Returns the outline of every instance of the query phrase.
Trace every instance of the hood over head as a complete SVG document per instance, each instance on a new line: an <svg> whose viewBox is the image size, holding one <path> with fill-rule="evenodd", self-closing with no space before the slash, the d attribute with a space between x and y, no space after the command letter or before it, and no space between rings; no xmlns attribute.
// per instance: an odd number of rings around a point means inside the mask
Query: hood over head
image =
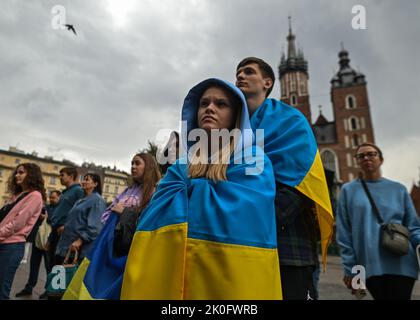
<svg viewBox="0 0 420 320"><path fill-rule="evenodd" d="M241 131L241 135L235 149L235 154L241 151L243 147L251 146L253 141L253 135L250 123L248 110L245 98L242 92L232 83L216 78L211 78L201 82L193 87L189 92L185 98L182 110L182 143L186 151L196 142L194 141L187 141L188 135L192 130L198 128L197 115L200 99L204 92L210 87L214 85L224 88L238 98L241 104L241 115L239 128Z"/></svg>

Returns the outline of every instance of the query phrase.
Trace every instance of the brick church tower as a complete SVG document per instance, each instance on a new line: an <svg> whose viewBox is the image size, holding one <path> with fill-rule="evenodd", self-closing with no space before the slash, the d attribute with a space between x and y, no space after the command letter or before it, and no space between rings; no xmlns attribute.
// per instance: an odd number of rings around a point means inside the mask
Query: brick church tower
<svg viewBox="0 0 420 320"><path fill-rule="evenodd" d="M335 122L329 122L320 114L316 122L313 126L314 133L317 139L324 167L335 172L337 181L343 182L347 182L352 180L358 176L359 169L356 164L354 157L355 150L357 146L364 142L375 142L368 98L367 87L367 83L363 74L354 70L350 65L349 53L343 47L338 56L340 68L336 75L331 79L331 99Z"/></svg>
<svg viewBox="0 0 420 320"><path fill-rule="evenodd" d="M309 79L307 63L301 50L296 51L295 36L292 32L291 23L291 17L289 17L289 35L287 36L288 46L287 60L283 52L282 55L281 62L278 68L279 72L280 87L281 93L281 101L300 110L306 117L311 124L311 115L309 99L308 79Z"/></svg>
<svg viewBox="0 0 420 320"><path fill-rule="evenodd" d="M330 121L323 116L321 111L315 123L311 123L311 113L309 97L308 81L309 77L308 70L308 64L301 50L296 51L295 38L291 26L291 19L289 16L289 33L287 37L288 46L287 59L283 52L279 68L279 76L282 101L300 110L306 117L311 125L317 141L329 184L337 187L358 177L359 169L354 158L355 150L357 146L364 142L375 142L367 90L367 83L364 75L350 67L349 53L342 47L338 55L339 59L339 70L330 81L331 85L330 91L334 120ZM337 188L334 193L338 192Z"/></svg>

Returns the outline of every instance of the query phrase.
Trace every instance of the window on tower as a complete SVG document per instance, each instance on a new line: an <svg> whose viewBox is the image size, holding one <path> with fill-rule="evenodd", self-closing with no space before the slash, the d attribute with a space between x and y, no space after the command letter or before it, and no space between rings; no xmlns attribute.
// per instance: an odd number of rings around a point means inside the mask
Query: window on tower
<svg viewBox="0 0 420 320"><path fill-rule="evenodd" d="M338 167L338 163L336 155L333 150L325 149L321 151L321 158L324 168L331 171L335 172L336 177L338 178L339 172Z"/></svg>
<svg viewBox="0 0 420 320"><path fill-rule="evenodd" d="M350 127L352 131L354 130L358 130L360 128L359 124L359 120L355 117L351 117L353 118L350 118Z"/></svg>
<svg viewBox="0 0 420 320"><path fill-rule="evenodd" d="M291 94L291 98L290 101L292 106L296 106L297 104L297 98L295 94L293 94L292 96Z"/></svg>
<svg viewBox="0 0 420 320"><path fill-rule="evenodd" d="M352 138L352 144L353 148L357 148L355 147L359 146L360 142L359 144L359 136L356 134L354 134Z"/></svg>
<svg viewBox="0 0 420 320"><path fill-rule="evenodd" d="M352 95L350 95L346 97L346 108L349 109L355 109L356 107L356 100L354 96Z"/></svg>

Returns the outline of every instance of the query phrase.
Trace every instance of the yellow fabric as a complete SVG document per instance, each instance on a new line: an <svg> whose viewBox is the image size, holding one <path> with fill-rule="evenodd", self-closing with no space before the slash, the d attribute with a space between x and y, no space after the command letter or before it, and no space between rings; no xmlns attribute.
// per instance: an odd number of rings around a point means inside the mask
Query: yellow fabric
<svg viewBox="0 0 420 320"><path fill-rule="evenodd" d="M83 282L86 273L89 266L90 262L86 257L80 265L77 271L69 285L65 293L62 298L62 300L94 300L90 295L88 291Z"/></svg>
<svg viewBox="0 0 420 320"><path fill-rule="evenodd" d="M332 238L334 223L334 218L329 193L322 162L318 150L313 163L313 165L303 180L296 188L302 193L311 199L316 203L315 208L316 206L317 219L319 224L321 236L322 258L323 267L325 272L326 264L327 250Z"/></svg>
<svg viewBox="0 0 420 320"><path fill-rule="evenodd" d="M183 295L184 271L185 254L187 234L187 223L166 226L154 231L141 231L136 233L133 239L125 269L121 294L121 299L148 300L172 300L182 299Z"/></svg>
<svg viewBox="0 0 420 320"><path fill-rule="evenodd" d="M121 299L153 300L210 299L282 299L279 263L277 249L269 249L207 241L187 238L187 223L162 227L154 231L138 231L135 235L130 251L125 271L121 295Z"/></svg>
<svg viewBox="0 0 420 320"><path fill-rule="evenodd" d="M188 239L185 290L184 299L195 300L281 300L282 298L279 263L277 249L270 249L228 244L195 239Z"/></svg>

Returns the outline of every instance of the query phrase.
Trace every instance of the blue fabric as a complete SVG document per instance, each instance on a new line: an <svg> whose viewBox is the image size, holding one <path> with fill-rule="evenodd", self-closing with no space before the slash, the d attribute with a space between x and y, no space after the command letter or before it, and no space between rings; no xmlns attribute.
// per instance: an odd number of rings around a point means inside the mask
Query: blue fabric
<svg viewBox="0 0 420 320"><path fill-rule="evenodd" d="M87 257L90 262L89 267L84 278L84 283L91 296L96 299L103 299L116 300L120 299L120 294L125 266L126 264L127 256L119 257L113 256L113 249L114 231L120 217L118 214L112 213L97 239L95 247Z"/></svg>
<svg viewBox="0 0 420 320"><path fill-rule="evenodd" d="M64 231L57 245L56 254L63 257L66 255L70 245L80 237L83 241L82 251L79 254L81 258L87 255L92 248L93 242L99 234L103 226L101 220L102 215L106 208L106 202L98 193L94 192L86 197L77 201L71 210L68 215L67 221L64 227Z"/></svg>
<svg viewBox="0 0 420 320"><path fill-rule="evenodd" d="M277 248L275 223L274 204L275 184L273 179L271 162L259 147L252 146L253 138L246 101L242 92L234 85L223 80L212 78L203 81L192 88L185 98L182 113L182 119L187 125L182 128L182 139L188 150L195 141L187 143L186 139L191 130L197 128L197 115L200 98L206 89L215 84L221 86L229 91L238 98L241 103L241 118L240 123L241 137L232 156L227 171L227 181L222 181L215 183L205 178L190 179L187 173L188 167L179 160L168 171L153 198L153 206L143 213L137 230L153 230L166 225L188 222L188 236L204 240L218 241L226 243ZM261 174L251 175L246 172L252 166L263 168ZM264 212L266 220L261 215L257 217L254 212ZM228 213L234 211L235 215ZM190 216L185 215L190 211ZM237 159L241 160L238 165Z"/></svg>
<svg viewBox="0 0 420 320"><path fill-rule="evenodd" d="M9 299L11 289L16 272L19 266L24 254L25 242L20 243L6 244L0 244L0 300L5 300Z"/></svg>
<svg viewBox="0 0 420 320"><path fill-rule="evenodd" d="M51 226L55 229L65 224L67 219L68 214L76 202L78 200L84 197L84 192L79 184L74 184L68 188L63 191L60 197L60 200L57 206L51 219Z"/></svg>
<svg viewBox="0 0 420 320"><path fill-rule="evenodd" d="M190 90L185 99L182 111L182 120L186 122L187 126L183 125L181 131L182 135L181 139L186 151L196 142L192 141L187 141L187 137L191 130L196 129L198 125L197 120L197 116L199 104L199 100L207 88L213 84L221 86L229 91L238 98L241 103L242 107L240 126L242 133L240 140L237 144L234 154L240 159L243 155L241 151L246 149L245 147L252 145L253 139L252 129L250 123L248 110L245 98L242 92L233 84L223 80L215 78L210 78L199 83Z"/></svg>
<svg viewBox="0 0 420 320"><path fill-rule="evenodd" d="M275 215L274 208L275 184L270 161L266 156L264 161L264 173L257 175L246 175L245 171L249 164L229 164L227 171L228 180L215 183L205 178L191 179L187 177L187 165L176 163L168 169L167 173L160 183L149 207L143 212L137 230L150 231L169 225L188 222L188 237L205 240L234 244L267 248L277 248Z"/></svg>
<svg viewBox="0 0 420 320"><path fill-rule="evenodd" d="M57 208L58 204L54 205L50 205L52 204L48 205L45 208L48 214L47 222L51 225L55 210Z"/></svg>
<svg viewBox="0 0 420 320"><path fill-rule="evenodd" d="M418 273L418 265L415 248L420 242L420 222L406 188L399 183L384 178L376 181L367 181L368 188L385 223L401 223L411 231L411 244L409 252L406 256L399 257L392 254L383 249L380 243L380 226L365 192L359 180L348 183L343 186L339 199L337 217L337 241L340 247L342 262L347 276L351 276L351 270L354 265L363 265L366 270L366 278L388 274L406 276L417 279Z"/></svg>
<svg viewBox="0 0 420 320"><path fill-rule="evenodd" d="M255 111L251 118L251 125L253 130L264 129L264 142L260 141L256 133L257 141L259 146L264 146L264 151L270 159L273 165L275 177L277 182L285 184L291 187L296 187L301 183L313 164L317 151L317 144L311 128L304 115L296 109L280 101L273 99L266 99L262 105Z"/></svg>

